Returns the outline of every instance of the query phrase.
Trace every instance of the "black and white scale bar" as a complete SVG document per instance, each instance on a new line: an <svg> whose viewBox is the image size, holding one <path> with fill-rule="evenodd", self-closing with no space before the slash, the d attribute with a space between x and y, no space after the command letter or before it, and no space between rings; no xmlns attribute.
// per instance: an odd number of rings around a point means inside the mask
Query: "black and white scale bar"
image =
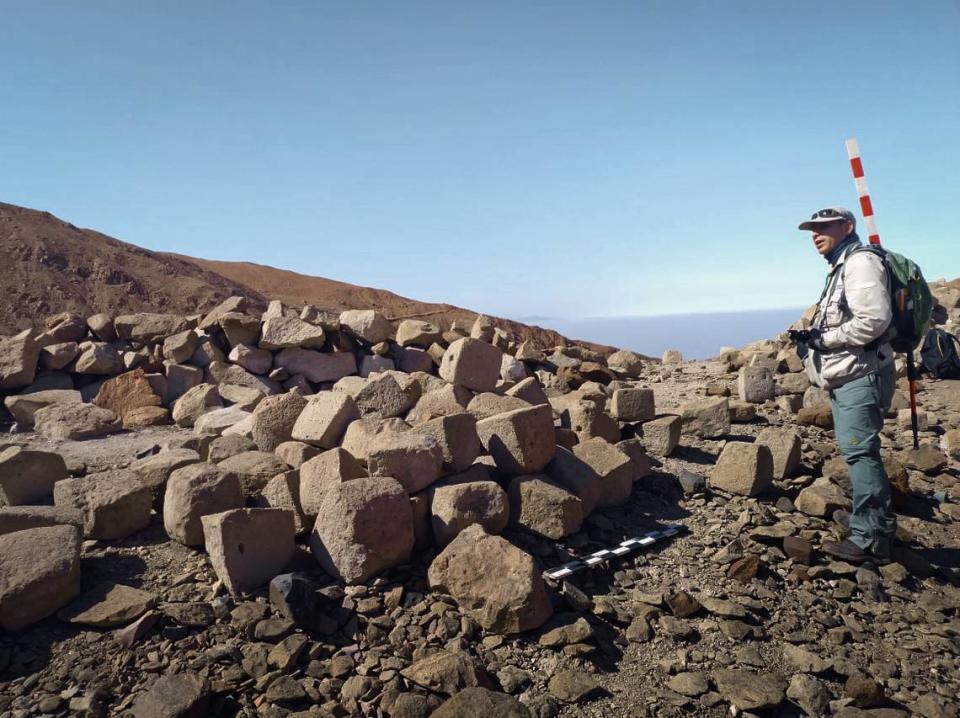
<svg viewBox="0 0 960 718"><path fill-rule="evenodd" d="M594 566L614 558L624 556L639 549L647 547L664 539L676 536L685 531L686 527L682 525L671 525L663 529L647 533L643 536L625 540L613 549L602 549L582 558L577 559L546 571L543 574L544 578L555 580L565 578L585 568Z"/></svg>

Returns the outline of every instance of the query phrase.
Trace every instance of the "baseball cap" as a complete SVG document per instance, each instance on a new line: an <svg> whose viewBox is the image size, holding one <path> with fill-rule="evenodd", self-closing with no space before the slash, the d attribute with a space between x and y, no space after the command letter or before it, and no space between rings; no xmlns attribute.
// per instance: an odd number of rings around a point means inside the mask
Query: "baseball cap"
<svg viewBox="0 0 960 718"><path fill-rule="evenodd" d="M855 217L851 211L842 207L831 207L814 212L810 219L799 224L798 229L803 230L812 230L818 225L826 224L840 220L850 221L856 228L856 221Z"/></svg>

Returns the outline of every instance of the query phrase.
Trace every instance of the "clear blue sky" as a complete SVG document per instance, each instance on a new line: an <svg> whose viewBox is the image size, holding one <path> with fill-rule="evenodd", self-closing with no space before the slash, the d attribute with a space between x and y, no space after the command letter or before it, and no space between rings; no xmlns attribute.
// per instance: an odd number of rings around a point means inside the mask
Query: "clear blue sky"
<svg viewBox="0 0 960 718"><path fill-rule="evenodd" d="M822 205L857 206L843 140L859 138L883 243L918 259L930 278L960 276L960 4L954 0L907 2L585 2L581 0L541 2L173 2L0 0L0 200L38 208L144 247L210 258L253 261L513 317L626 315L803 306L819 295L824 265L796 224Z"/></svg>

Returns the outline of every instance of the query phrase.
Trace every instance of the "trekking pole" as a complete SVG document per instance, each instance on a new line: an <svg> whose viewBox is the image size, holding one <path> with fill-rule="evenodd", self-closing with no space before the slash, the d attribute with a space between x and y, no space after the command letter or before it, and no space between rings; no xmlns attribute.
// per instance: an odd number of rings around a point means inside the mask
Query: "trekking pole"
<svg viewBox="0 0 960 718"><path fill-rule="evenodd" d="M868 240L871 245L880 246L880 239L876 227L872 205L864 173L858 144L855 138L846 140L846 147L858 194L860 205L868 235ZM919 449L918 434L918 420L916 398L916 375L912 348L906 352L907 374L909 388L912 432L914 449ZM901 303L906 301L906 297L902 294L898 299Z"/></svg>

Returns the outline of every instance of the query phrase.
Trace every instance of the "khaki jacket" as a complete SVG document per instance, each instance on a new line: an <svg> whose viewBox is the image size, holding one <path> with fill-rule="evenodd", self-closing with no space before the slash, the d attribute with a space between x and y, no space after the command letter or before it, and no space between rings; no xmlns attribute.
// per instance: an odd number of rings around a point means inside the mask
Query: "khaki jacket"
<svg viewBox="0 0 960 718"><path fill-rule="evenodd" d="M856 251L856 245L842 254L831 267L823 294L810 326L820 328L826 351L810 350L804 359L805 372L812 383L824 389L834 389L848 382L874 372L894 361L894 351L883 338L892 320L891 296L886 269L880 257L869 251Z"/></svg>

